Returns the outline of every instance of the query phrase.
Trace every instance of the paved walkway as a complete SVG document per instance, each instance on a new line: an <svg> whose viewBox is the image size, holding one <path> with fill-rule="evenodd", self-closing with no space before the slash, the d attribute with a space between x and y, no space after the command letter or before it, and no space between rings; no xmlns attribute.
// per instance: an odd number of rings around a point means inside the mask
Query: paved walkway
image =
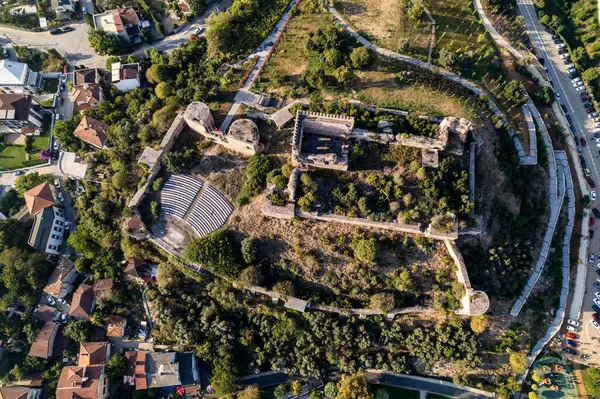
<svg viewBox="0 0 600 399"><path fill-rule="evenodd" d="M250 88L262 70L265 64L276 47L278 41L290 18L289 13L298 0L291 0L282 16L272 31L263 41L256 51L246 58L246 61L258 56L259 58L243 87L239 89L234 99L234 102L220 128L221 131L225 132L229 125L230 125L242 104L251 104L256 102L258 96L250 92ZM269 43L274 43L270 47Z"/></svg>

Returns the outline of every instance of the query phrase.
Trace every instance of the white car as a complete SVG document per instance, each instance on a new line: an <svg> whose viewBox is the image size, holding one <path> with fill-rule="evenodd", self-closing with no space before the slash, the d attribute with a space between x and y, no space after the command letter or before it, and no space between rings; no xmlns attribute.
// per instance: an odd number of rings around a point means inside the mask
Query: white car
<svg viewBox="0 0 600 399"><path fill-rule="evenodd" d="M567 53L564 54L562 54L558 56L562 59L566 59L570 57L571 56Z"/></svg>
<svg viewBox="0 0 600 399"><path fill-rule="evenodd" d="M71 224L71 222L69 221L65 221L64 227L65 231L66 231L70 230Z"/></svg>
<svg viewBox="0 0 600 399"><path fill-rule="evenodd" d="M593 202L596 198L596 194L595 190L592 190L590 193L590 197ZM600 268L600 263L599 266Z"/></svg>
<svg viewBox="0 0 600 399"><path fill-rule="evenodd" d="M59 143L58 140L53 140L53 149L56 151L58 151L59 147ZM59 115L58 113L57 115Z"/></svg>
<svg viewBox="0 0 600 399"><path fill-rule="evenodd" d="M560 43L556 45L556 47L557 49L561 49L566 47L566 44L562 43Z"/></svg>
<svg viewBox="0 0 600 399"><path fill-rule="evenodd" d="M58 297L57 302L62 305L66 305L67 303L67 301L63 298L59 298Z"/></svg>
<svg viewBox="0 0 600 399"><path fill-rule="evenodd" d="M577 332L577 329L572 326L568 325L566 328L568 331L576 333L574 332Z"/></svg>
<svg viewBox="0 0 600 399"><path fill-rule="evenodd" d="M67 79L67 74L63 73L61 77L61 79L62 83L66 83Z"/></svg>
<svg viewBox="0 0 600 399"><path fill-rule="evenodd" d="M568 69L575 68L575 65L572 63L570 63L566 65L567 70Z"/></svg>
<svg viewBox="0 0 600 399"><path fill-rule="evenodd" d="M588 113L588 118L593 118L598 117L598 113L597 112L593 112L589 114Z"/></svg>
<svg viewBox="0 0 600 399"><path fill-rule="evenodd" d="M567 322L568 324L576 327L580 326L580 323L577 321L576 320L568 319Z"/></svg>
<svg viewBox="0 0 600 399"><path fill-rule="evenodd" d="M600 299L596 298L594 298L594 301L593 299L595 305L600 307Z"/></svg>
<svg viewBox="0 0 600 399"><path fill-rule="evenodd" d="M60 180L58 178L54 180L54 184L56 188L60 188L61 186Z"/></svg>
<svg viewBox="0 0 600 399"><path fill-rule="evenodd" d="M576 73L577 72L575 68L571 68L567 69L567 71L569 74L574 73Z"/></svg>
<svg viewBox="0 0 600 399"><path fill-rule="evenodd" d="M589 258L588 259L589 263L594 263L595 258L594 255L595 254L589 254Z"/></svg>
<svg viewBox="0 0 600 399"><path fill-rule="evenodd" d="M579 77L577 77L571 80L573 84L574 83L582 81L581 80L581 78Z"/></svg>
<svg viewBox="0 0 600 399"><path fill-rule="evenodd" d="M592 319L591 322L591 323L594 327L595 328L598 330L600 330L600 326L596 321Z"/></svg>
<svg viewBox="0 0 600 399"><path fill-rule="evenodd" d="M583 86L578 86L580 87L576 87L576 91L578 92L586 90L585 89L585 87Z"/></svg>
<svg viewBox="0 0 600 399"><path fill-rule="evenodd" d="M594 126L596 128L600 128L600 123L595 123Z"/></svg>
<svg viewBox="0 0 600 399"><path fill-rule="evenodd" d="M49 295L48 295L46 299L49 304L53 306L56 303L53 297Z"/></svg>
<svg viewBox="0 0 600 399"><path fill-rule="evenodd" d="M64 202L64 196L62 192L58 192L58 194L57 195L60 202Z"/></svg>
<svg viewBox="0 0 600 399"><path fill-rule="evenodd" d="M578 87L583 86L583 82L579 81L578 81L574 83L573 82L573 87Z"/></svg>

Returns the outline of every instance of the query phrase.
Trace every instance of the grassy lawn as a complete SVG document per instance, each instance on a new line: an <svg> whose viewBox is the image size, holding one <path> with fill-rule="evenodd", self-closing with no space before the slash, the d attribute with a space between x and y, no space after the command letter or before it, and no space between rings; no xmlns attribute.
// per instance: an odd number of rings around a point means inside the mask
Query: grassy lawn
<svg viewBox="0 0 600 399"><path fill-rule="evenodd" d="M405 2L396 0L339 0L334 3L336 9L342 14L344 19L354 28L363 35L382 47L395 51L399 51L400 43L406 39L409 43L409 49L403 53L423 60L427 59L431 31L429 23L425 16L419 21L412 21L407 17Z"/></svg>
<svg viewBox="0 0 600 399"><path fill-rule="evenodd" d="M53 94L57 92L59 79L57 78L55 79L44 79L45 83L44 84L44 88L43 92Z"/></svg>
<svg viewBox="0 0 600 399"><path fill-rule="evenodd" d="M39 152L42 149L47 149L49 146L49 136L40 136L38 137L34 137L32 144L32 154L30 154L30 159L26 162L26 155L25 146L21 145L0 145L0 170L9 170L41 164L47 162L40 159Z"/></svg>
<svg viewBox="0 0 600 399"><path fill-rule="evenodd" d="M385 389L389 394L389 399L419 399L420 396L419 391L410 390L401 388L388 386L378 385L372 385L371 388L372 392L375 392L380 389Z"/></svg>
<svg viewBox="0 0 600 399"><path fill-rule="evenodd" d="M442 48L449 48L454 51L461 50L472 51L479 47L478 43L484 44L485 41L479 41L479 36L485 34L485 29L475 18L476 14L472 8L472 4L470 1L458 0L447 0L443 1L429 0L425 0L425 4L430 11L436 23L436 40L434 48L437 54Z"/></svg>
<svg viewBox="0 0 600 399"><path fill-rule="evenodd" d="M597 374L592 372L593 368L587 368L581 367L581 373L584 385L585 385L588 395L590 399L600 398L600 387L595 385L599 379L593 375Z"/></svg>

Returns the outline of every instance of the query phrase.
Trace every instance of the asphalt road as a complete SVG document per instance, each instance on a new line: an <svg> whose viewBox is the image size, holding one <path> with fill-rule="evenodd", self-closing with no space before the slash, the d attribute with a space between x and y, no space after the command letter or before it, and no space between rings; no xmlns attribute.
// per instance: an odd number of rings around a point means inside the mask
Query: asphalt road
<svg viewBox="0 0 600 399"><path fill-rule="evenodd" d="M598 158L599 148L593 140L594 121L589 118L580 100L579 94L573 86L564 62L559 56L557 48L550 34L538 20L535 7L531 0L519 0L518 3L534 46L537 50L538 56L545 58L545 67L556 91L560 94L560 103L564 105L576 128L577 138L585 137L588 146L583 147L583 156L590 171L590 175L596 184L600 184L600 158ZM586 362L578 356L578 361L596 365L600 364L600 335L590 323L593 313L592 306L596 290L593 285L598 275L596 266L599 262L600 249L600 233L589 240L589 253L593 253L596 257L595 262L589 264L588 259L584 260L589 267L586 282L586 288L583 299L582 318L578 321L583 324L579 327L579 349L581 354L591 355ZM592 201L592 207L597 206L596 201ZM565 329L561 333L564 339ZM575 295L582 295L576 291Z"/></svg>

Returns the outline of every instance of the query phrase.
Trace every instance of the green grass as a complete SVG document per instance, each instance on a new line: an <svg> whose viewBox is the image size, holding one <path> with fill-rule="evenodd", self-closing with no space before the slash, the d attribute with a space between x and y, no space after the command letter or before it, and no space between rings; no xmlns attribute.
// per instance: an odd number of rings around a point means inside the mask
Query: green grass
<svg viewBox="0 0 600 399"><path fill-rule="evenodd" d="M26 155L25 146L21 145L4 145L0 146L0 170L9 170L32 166L44 163L47 161L40 159L39 152L42 149L47 149L49 146L49 136L40 136L38 137L34 137L32 144L32 152L29 160L26 160Z"/></svg>
<svg viewBox="0 0 600 399"><path fill-rule="evenodd" d="M582 378L585 386L590 399L600 399L600 387L595 385L599 378L594 376L593 368L583 368L582 366L581 371Z"/></svg>
<svg viewBox="0 0 600 399"><path fill-rule="evenodd" d="M420 395L419 391L410 390L402 388L388 386L378 385L371 385L372 392L375 392L380 389L385 389L389 394L389 399L419 399Z"/></svg>

